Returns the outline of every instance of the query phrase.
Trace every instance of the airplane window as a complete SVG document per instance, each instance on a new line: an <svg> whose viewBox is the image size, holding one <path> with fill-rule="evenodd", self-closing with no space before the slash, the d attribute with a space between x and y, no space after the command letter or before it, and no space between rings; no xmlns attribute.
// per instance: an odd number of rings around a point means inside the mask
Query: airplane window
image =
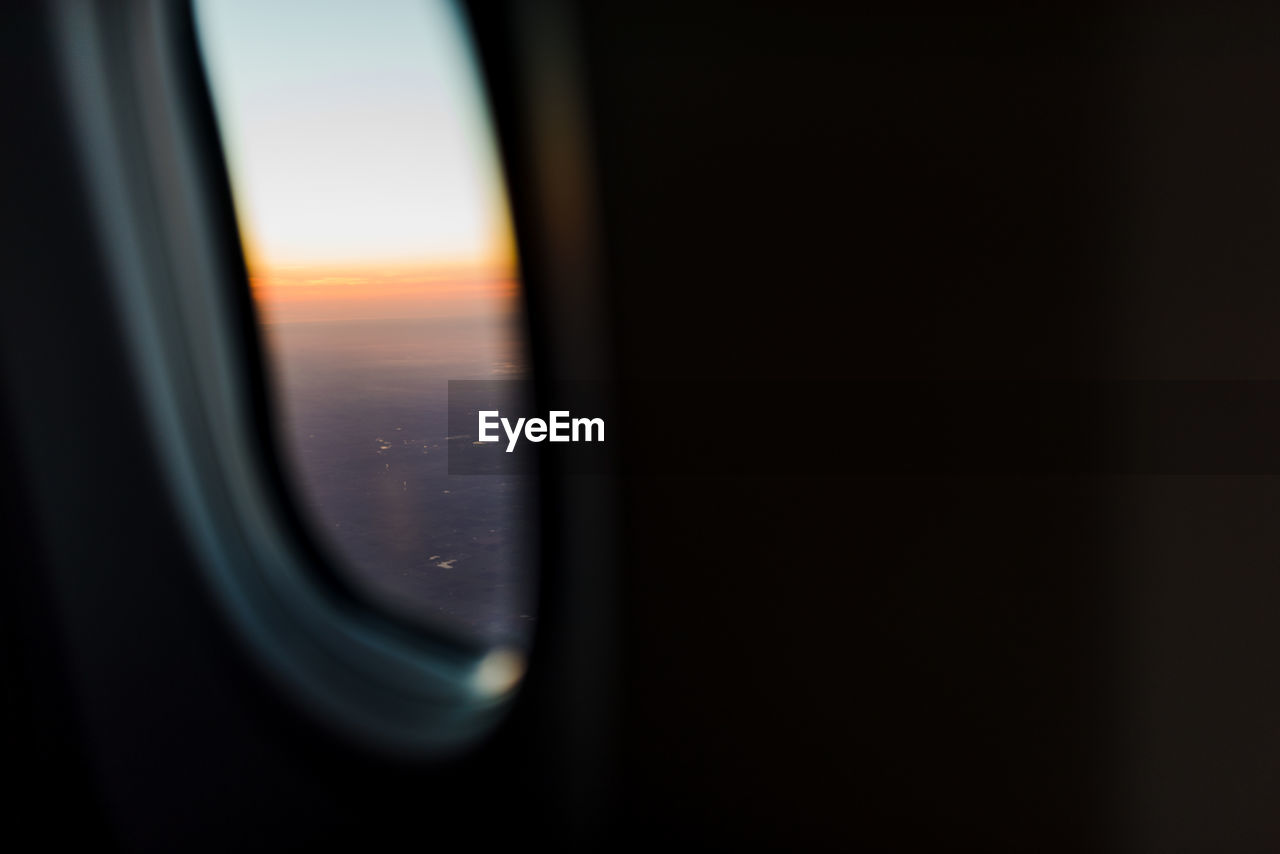
<svg viewBox="0 0 1280 854"><path fill-rule="evenodd" d="M455 3L436 0L197 0L195 10L200 47L220 129L273 395L278 443L298 501L339 571L369 598L403 616L489 643L521 644L533 621L533 485L527 475L449 475L448 446L477 438L448 433L447 382L460 379L521 380L528 369L516 251L496 141L463 14Z"/></svg>

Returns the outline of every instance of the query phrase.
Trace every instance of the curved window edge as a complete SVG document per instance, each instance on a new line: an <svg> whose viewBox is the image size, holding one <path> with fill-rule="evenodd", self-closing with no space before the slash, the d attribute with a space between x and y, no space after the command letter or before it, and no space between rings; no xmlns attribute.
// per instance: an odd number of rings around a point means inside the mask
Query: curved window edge
<svg viewBox="0 0 1280 854"><path fill-rule="evenodd" d="M269 449L256 423L246 343L250 331L237 306L234 285L245 273L229 214L230 198L213 137L196 112L210 109L198 68L190 10L185 4L145 2L107 9L93 4L58 2L52 9L83 170L112 275L117 312L131 345L130 361L171 496L216 602L250 658L310 714L371 748L403 755L437 755L462 750L490 732L508 709L526 667L524 651L487 648L404 626L323 582L327 572L302 534L281 487L270 478Z"/></svg>

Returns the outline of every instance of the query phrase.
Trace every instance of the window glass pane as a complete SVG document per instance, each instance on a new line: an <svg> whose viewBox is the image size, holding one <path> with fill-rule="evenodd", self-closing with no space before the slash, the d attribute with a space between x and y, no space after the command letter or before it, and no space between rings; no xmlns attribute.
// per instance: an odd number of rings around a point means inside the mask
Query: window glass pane
<svg viewBox="0 0 1280 854"><path fill-rule="evenodd" d="M352 581L382 605L432 624L442 623L489 642L521 642L532 621L532 484L519 476L449 476L447 443L470 439L447 434L447 382L456 379L520 379L526 371L517 259L494 133L464 19L454 3L425 0L199 0L195 7L200 42L220 128L274 395L286 466L317 535Z"/></svg>

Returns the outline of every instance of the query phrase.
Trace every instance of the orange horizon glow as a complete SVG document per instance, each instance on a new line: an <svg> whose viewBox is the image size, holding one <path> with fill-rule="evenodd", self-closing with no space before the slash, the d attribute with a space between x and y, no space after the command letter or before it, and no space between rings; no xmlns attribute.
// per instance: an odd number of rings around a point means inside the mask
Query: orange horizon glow
<svg viewBox="0 0 1280 854"><path fill-rule="evenodd" d="M502 172L478 72L459 9L453 0L388 0L372 5L350 0L221 0L197 4L198 22L218 113L253 297L263 322L510 314L519 294L517 256Z"/></svg>
<svg viewBox="0 0 1280 854"><path fill-rule="evenodd" d="M381 265L374 264L258 266L250 265L250 284L255 304L263 323L396 317L505 316L517 309L521 285L513 264L451 264Z"/></svg>

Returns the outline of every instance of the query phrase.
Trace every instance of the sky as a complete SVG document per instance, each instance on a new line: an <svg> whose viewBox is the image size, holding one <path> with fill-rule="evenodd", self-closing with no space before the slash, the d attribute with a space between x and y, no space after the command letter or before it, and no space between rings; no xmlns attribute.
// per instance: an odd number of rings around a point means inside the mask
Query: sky
<svg viewBox="0 0 1280 854"><path fill-rule="evenodd" d="M436 0L198 0L197 25L223 141L250 276L264 321L413 314L442 316L483 310L487 300L511 298L515 292L515 253L501 169L480 78L461 17L453 3Z"/></svg>
<svg viewBox="0 0 1280 854"><path fill-rule="evenodd" d="M526 369L514 244L496 141L467 32L454 3L435 0L196 0L196 24L224 151L286 462L318 537L353 581L400 614L446 623L485 641L522 634L533 607L519 524L525 517L524 493L497 478L450 478L447 474L447 384L450 379L511 379Z"/></svg>

